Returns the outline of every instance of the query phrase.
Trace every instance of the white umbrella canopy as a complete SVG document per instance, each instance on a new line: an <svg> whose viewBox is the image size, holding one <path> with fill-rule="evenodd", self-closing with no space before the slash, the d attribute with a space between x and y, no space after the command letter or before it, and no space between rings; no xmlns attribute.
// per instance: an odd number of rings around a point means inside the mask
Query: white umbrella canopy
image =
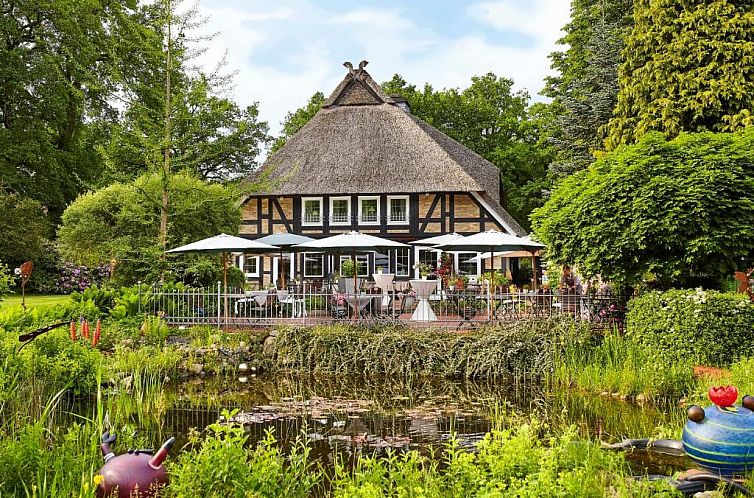
<svg viewBox="0 0 754 498"><path fill-rule="evenodd" d="M495 257L514 258L531 257L531 252L527 251L505 251L503 252L494 254ZM476 262L493 258L493 253L489 252L481 253L478 255L468 259L467 262ZM539 251L535 252L535 256L539 256Z"/></svg>
<svg viewBox="0 0 754 498"><path fill-rule="evenodd" d="M217 253L250 252L256 252L260 253L278 251L279 247L272 245L226 234L222 234L204 239L182 246L166 251L166 253L200 252Z"/></svg>
<svg viewBox="0 0 754 498"><path fill-rule="evenodd" d="M351 251L373 251L381 249L402 248L410 247L408 245L398 242L355 231L336 235L299 244L293 247L295 248L325 252L332 252L348 250Z"/></svg>
<svg viewBox="0 0 754 498"><path fill-rule="evenodd" d="M194 252L217 253L222 253L223 267L224 301L225 299L225 322L227 323L228 300L227 293L227 257L228 253L242 252L251 253L270 253L278 251L280 247L222 233L220 235L214 236L166 251L166 253L187 253Z"/></svg>
<svg viewBox="0 0 754 498"><path fill-rule="evenodd" d="M418 240L409 242L414 245L433 246L444 244L450 242L454 242L459 240L465 238L465 237L455 232L451 233Z"/></svg>
<svg viewBox="0 0 754 498"><path fill-rule="evenodd" d="M460 239L435 246L435 248L450 251L473 251L480 252L489 251L494 259L495 253L513 251L527 251L532 258L534 274L534 289L537 286L535 253L541 249L545 248L545 245L527 238L518 237L492 229Z"/></svg>

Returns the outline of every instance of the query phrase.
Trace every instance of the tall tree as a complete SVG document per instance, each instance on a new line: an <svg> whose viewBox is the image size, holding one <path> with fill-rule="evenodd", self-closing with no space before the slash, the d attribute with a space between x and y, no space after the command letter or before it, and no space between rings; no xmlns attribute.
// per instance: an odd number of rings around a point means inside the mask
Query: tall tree
<svg viewBox="0 0 754 498"><path fill-rule="evenodd" d="M139 17L135 2L131 0L94 0L83 2L64 0L0 0L0 128L0 181L4 188L41 202L53 217L58 217L67 203L96 178L101 168L101 162L93 146L97 139L97 122L112 120L115 114L111 99L123 84L138 74L139 67L126 63L139 41Z"/></svg>
<svg viewBox="0 0 754 498"><path fill-rule="evenodd" d="M603 148L605 133L604 128L611 118L617 100L618 86L618 67L620 63L625 34L633 22L632 9L633 0L572 0L571 21L564 28L566 34L559 42L568 46L567 50L550 54L552 66L559 74L548 79L544 94L553 98L553 104L558 116L557 121L560 131L552 136L551 140L558 152L550 167L557 176L565 176L586 167L594 161L595 153Z"/></svg>
<svg viewBox="0 0 754 498"><path fill-rule="evenodd" d="M614 119L610 120L606 144L609 149L634 142L649 131L656 130L671 138L684 131L697 132L708 130L730 132L754 124L754 0L635 0L635 25L626 43L625 62L620 69L620 89Z"/></svg>

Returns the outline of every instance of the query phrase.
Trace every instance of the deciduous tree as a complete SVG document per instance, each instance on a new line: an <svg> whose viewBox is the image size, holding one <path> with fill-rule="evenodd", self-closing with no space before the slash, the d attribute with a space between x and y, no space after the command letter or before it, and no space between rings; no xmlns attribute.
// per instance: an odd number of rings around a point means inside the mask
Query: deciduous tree
<svg viewBox="0 0 754 498"><path fill-rule="evenodd" d="M670 142L657 132L649 133L635 145L622 147L599 160L587 170L576 173L561 182L545 205L532 213L533 230L547 246L549 256L558 263L578 265L580 271L588 275L600 274L607 279L633 284L650 275L666 287L674 285L693 285L701 279L720 281L754 261L754 165L751 160L751 151L754 146L754 128L734 134L683 134Z"/></svg>

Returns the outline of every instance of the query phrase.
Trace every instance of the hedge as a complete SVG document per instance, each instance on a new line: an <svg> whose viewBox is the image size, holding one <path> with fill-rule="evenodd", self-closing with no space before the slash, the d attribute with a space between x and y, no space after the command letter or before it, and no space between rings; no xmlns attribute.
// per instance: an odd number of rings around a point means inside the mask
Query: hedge
<svg viewBox="0 0 754 498"><path fill-rule="evenodd" d="M639 343L650 353L668 361L681 361L714 366L727 366L741 358L754 355L754 306L746 296L741 294L698 290L672 290L664 292L649 292L630 301L627 318L627 334L630 339Z"/></svg>

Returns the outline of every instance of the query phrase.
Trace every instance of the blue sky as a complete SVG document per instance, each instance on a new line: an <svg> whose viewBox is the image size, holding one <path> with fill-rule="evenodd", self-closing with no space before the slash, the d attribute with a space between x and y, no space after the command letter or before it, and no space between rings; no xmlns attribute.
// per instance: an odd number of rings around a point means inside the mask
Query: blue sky
<svg viewBox="0 0 754 498"><path fill-rule="evenodd" d="M369 60L368 70L377 81L385 81L397 72L411 83L422 85L427 82L438 88L467 86L471 76L491 71L514 80L518 89L526 89L537 100L546 75L551 73L547 55L556 48L556 41L561 35L560 29L567 23L570 2L566 0L397 1L285 0L264 1L252 0L200 0L199 10L210 18L205 30L219 33L200 62L209 68L227 52L228 69L238 71L232 97L243 105L259 101L261 118L268 121L273 132L278 132L286 112L302 106L315 91L322 90L327 96L345 74L344 61Z"/></svg>

